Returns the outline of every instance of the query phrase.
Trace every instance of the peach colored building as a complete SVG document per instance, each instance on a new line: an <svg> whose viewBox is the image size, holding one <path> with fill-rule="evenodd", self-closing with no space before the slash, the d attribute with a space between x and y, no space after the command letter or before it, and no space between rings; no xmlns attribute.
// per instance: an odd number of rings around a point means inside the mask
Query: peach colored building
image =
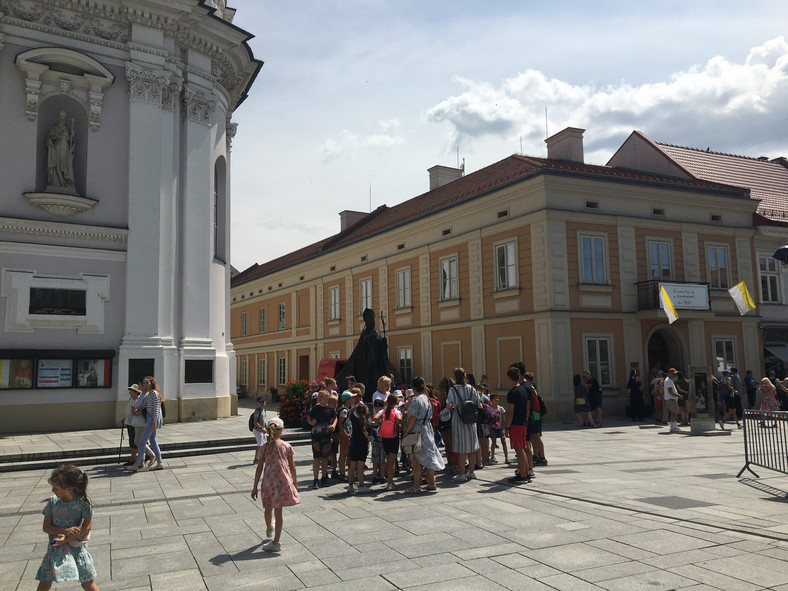
<svg viewBox="0 0 788 591"><path fill-rule="evenodd" d="M369 306L385 319L390 361L405 381L418 374L435 382L459 365L479 377L487 373L491 387L503 391L509 387L504 373L510 363L521 359L536 375L536 383L551 409L550 421L572 417L572 375L588 368L603 385L606 414L623 414L628 401L626 383L631 367L647 373L650 366L732 365L761 371L763 358L758 312L740 316L726 289L744 280L752 292L757 276L753 219L758 204L747 189L714 182L583 163L583 130L569 127L548 139L548 159L513 155L473 173L440 166L430 169L430 191L393 207L382 206L370 213L341 212L341 232L273 261L248 268L231 280L231 338L238 358L238 385L252 394L280 387L291 378L314 378L320 359L350 355L362 326L361 312ZM684 294L676 323L669 324L655 297L660 281Z"/></svg>

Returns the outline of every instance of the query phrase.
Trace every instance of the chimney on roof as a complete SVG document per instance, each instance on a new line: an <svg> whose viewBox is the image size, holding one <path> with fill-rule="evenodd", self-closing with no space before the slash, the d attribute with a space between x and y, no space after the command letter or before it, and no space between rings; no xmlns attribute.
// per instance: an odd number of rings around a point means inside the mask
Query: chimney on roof
<svg viewBox="0 0 788 591"><path fill-rule="evenodd" d="M544 140L547 145L547 158L582 163L584 162L583 143L583 137L584 129L569 127Z"/></svg>
<svg viewBox="0 0 788 591"><path fill-rule="evenodd" d="M356 211L349 210L345 210L341 212L340 211L341 231L347 230L347 228L368 215L368 213Z"/></svg>
<svg viewBox="0 0 788 591"><path fill-rule="evenodd" d="M428 170L430 183L430 190L433 190L455 180L462 178L464 171L464 162L462 168L455 168L439 165L434 166Z"/></svg>

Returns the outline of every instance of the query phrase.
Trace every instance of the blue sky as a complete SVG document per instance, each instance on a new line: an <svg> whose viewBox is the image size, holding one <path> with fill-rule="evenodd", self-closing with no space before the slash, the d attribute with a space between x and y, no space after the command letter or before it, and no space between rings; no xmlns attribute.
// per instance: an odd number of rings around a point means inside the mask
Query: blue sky
<svg viewBox="0 0 788 591"><path fill-rule="evenodd" d="M544 157L545 111L550 135L569 125L585 129L585 161L602 165L634 128L657 141L753 156L788 156L788 44L783 26L788 22L788 1L567 1L559 2L435 0L234 0L235 23L256 36L250 43L256 57L265 63L247 99L233 116L239 127L232 151L232 264L240 270L267 261L337 232L342 209L365 211L383 204L394 205L428 190L427 169L436 164L456 166L459 153L470 173L519 151Z"/></svg>

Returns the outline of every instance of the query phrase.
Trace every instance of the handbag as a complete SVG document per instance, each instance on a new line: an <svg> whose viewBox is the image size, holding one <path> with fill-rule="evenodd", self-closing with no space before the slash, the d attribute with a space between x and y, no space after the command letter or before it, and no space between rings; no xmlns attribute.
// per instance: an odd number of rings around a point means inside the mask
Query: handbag
<svg viewBox="0 0 788 591"><path fill-rule="evenodd" d="M584 406L586 403L586 399L584 398L579 398L575 399L575 404L579 406Z"/></svg>
<svg viewBox="0 0 788 591"><path fill-rule="evenodd" d="M408 455L416 454L420 452L422 448L422 440L420 432L410 432L401 440L401 448L404 453Z"/></svg>

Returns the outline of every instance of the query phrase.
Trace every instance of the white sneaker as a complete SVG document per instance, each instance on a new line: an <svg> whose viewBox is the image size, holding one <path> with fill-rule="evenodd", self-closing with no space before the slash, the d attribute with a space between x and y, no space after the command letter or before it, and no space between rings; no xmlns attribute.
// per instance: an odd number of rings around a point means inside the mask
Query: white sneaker
<svg viewBox="0 0 788 591"><path fill-rule="evenodd" d="M273 552L279 552L281 549L281 544L279 543L275 543L272 541L270 541L263 545L262 549L266 551Z"/></svg>
<svg viewBox="0 0 788 591"><path fill-rule="evenodd" d="M395 486L394 483L388 483L385 488L386 491L393 491L395 490Z"/></svg>
<svg viewBox="0 0 788 591"><path fill-rule="evenodd" d="M266 539L272 539L274 535L274 529L270 529L266 530Z"/></svg>
<svg viewBox="0 0 788 591"><path fill-rule="evenodd" d="M371 491L372 490L371 485L369 485L365 484L358 487L358 492L361 493L367 493Z"/></svg>
<svg viewBox="0 0 788 591"><path fill-rule="evenodd" d="M355 494L355 493L359 492L359 488L357 484L353 483L354 484L349 484L347 488L347 492L351 494Z"/></svg>
<svg viewBox="0 0 788 591"><path fill-rule="evenodd" d="M467 480L470 480L477 479L475 472L469 472L466 476Z"/></svg>
<svg viewBox="0 0 788 591"><path fill-rule="evenodd" d="M461 483L462 482L466 482L467 478L466 478L465 474L457 474L451 479L455 482Z"/></svg>

